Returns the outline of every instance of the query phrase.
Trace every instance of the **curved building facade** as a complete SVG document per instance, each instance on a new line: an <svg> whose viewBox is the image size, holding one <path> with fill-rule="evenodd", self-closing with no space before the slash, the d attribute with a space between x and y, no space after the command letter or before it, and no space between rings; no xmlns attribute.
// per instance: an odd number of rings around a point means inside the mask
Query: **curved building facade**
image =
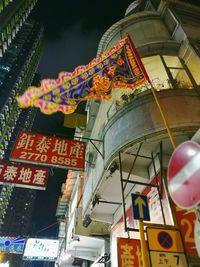
<svg viewBox="0 0 200 267"><path fill-rule="evenodd" d="M189 242L185 237L187 229L181 229L181 225L187 220L189 227L195 228L193 222L196 218L194 213L190 219L186 218L167 196L167 188L166 173L169 160L174 149L170 141L166 128L152 92L148 85L142 85L133 92L127 90L115 89L112 100L100 102L96 100L89 102L87 106L88 114L88 122L84 137L96 140L94 145L90 142L87 146L87 158L83 197L83 216L89 216L92 220L110 224L111 252L112 266L117 266L118 257L117 252L117 242L118 238L130 236L138 239L138 224L132 217L131 194L137 192L148 196L150 208L151 222L160 224L173 225L178 222L184 241L184 247L189 260L190 266L198 266L197 251L191 247L196 245L192 233ZM99 55L113 46L128 33L137 49L155 90L164 114L167 119L174 141L177 145L192 138L199 129L200 121L200 74L198 70L200 66L200 46L199 17L200 7L189 1L150 1L134 1L127 10L125 17L110 27L103 36L99 44L97 55ZM126 222L124 225L124 215Z"/></svg>

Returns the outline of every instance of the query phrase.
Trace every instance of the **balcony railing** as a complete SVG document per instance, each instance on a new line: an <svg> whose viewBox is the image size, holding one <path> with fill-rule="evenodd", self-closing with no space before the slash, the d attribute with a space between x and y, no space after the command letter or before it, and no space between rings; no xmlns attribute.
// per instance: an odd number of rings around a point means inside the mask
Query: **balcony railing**
<svg viewBox="0 0 200 267"><path fill-rule="evenodd" d="M130 95L124 98L122 105L118 106L116 105L110 112L110 116L102 132L104 143L104 160L98 152L96 152L94 166L89 168L86 175L83 199L83 208L84 212L91 207L92 198L98 187L105 172L106 168L114 157L118 155L118 151L129 144L140 142L142 138L146 143L153 136L157 136L158 141L163 139L163 133L165 133L167 138L166 130L152 94L150 90L146 90L135 95ZM176 135L180 135L184 132L190 135L198 129L200 124L200 98L197 90L179 89L172 89L156 92L163 107L164 107L169 124L172 130Z"/></svg>

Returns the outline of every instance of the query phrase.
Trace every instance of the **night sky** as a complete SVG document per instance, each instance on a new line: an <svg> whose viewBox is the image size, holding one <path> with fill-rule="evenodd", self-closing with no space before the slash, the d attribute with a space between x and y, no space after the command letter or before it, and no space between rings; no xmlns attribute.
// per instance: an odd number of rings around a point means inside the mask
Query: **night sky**
<svg viewBox="0 0 200 267"><path fill-rule="evenodd" d="M113 24L124 17L126 9L133 0L127 0L120 1L112 0L100 0L102 1L89 0L85 1L81 0L74 1L66 0L52 1L54 0L39 0L32 13L31 18L43 24L44 28L44 47L42 56L38 71L42 78L57 78L59 72L64 71L73 71L75 67L89 63L96 55L98 44L104 32ZM50 237L56 237L58 228L57 224L43 231L39 231L57 222L55 215L58 198L60 194L62 184L65 180L66 170L53 168L52 167L46 191L37 191L37 197L34 210L31 229L31 236ZM59 112L52 115L44 115L38 110L32 131L47 134L55 134L58 136L65 136L69 138L73 137L73 130L63 127L63 115ZM39 262L33 266L42 266Z"/></svg>

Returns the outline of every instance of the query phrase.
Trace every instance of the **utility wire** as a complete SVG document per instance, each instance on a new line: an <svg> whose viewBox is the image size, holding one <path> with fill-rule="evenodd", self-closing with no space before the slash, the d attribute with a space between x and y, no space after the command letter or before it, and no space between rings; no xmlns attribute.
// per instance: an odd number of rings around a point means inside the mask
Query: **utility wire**
<svg viewBox="0 0 200 267"><path fill-rule="evenodd" d="M44 228L43 228L36 232L31 235L34 235L45 230L50 228L55 225L59 223L58 221L54 223Z"/></svg>

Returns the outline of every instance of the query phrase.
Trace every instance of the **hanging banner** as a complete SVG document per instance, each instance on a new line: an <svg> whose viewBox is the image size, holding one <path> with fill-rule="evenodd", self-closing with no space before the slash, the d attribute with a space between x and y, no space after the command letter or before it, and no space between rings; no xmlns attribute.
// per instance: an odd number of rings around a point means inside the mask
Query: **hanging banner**
<svg viewBox="0 0 200 267"><path fill-rule="evenodd" d="M21 108L25 108L33 106L40 108L40 111L46 114L51 114L55 112L60 111L65 114L69 114L74 112L80 102L92 99L107 100L112 98L112 90L117 88L135 90L140 85L149 82L149 78L133 43L129 35L127 35L111 48L102 54L97 58L93 59L89 64L79 66L71 73L62 71L57 79L48 79L42 80L39 87L29 87L22 96L17 97L18 104Z"/></svg>
<svg viewBox="0 0 200 267"><path fill-rule="evenodd" d="M36 167L32 167L24 165L20 165L8 163L0 162L0 184L8 183L11 184L15 184L15 186L36 189L45 190L47 182L47 179L49 171L47 168Z"/></svg>
<svg viewBox="0 0 200 267"><path fill-rule="evenodd" d="M68 140L64 138L42 135L44 134L37 134L29 132L25 132L21 131L23 132L19 132L18 137L16 141L12 152L10 157L12 161L23 162L27 162L35 164L35 163L45 165L67 168L72 169L84 169L85 143L75 140Z"/></svg>

